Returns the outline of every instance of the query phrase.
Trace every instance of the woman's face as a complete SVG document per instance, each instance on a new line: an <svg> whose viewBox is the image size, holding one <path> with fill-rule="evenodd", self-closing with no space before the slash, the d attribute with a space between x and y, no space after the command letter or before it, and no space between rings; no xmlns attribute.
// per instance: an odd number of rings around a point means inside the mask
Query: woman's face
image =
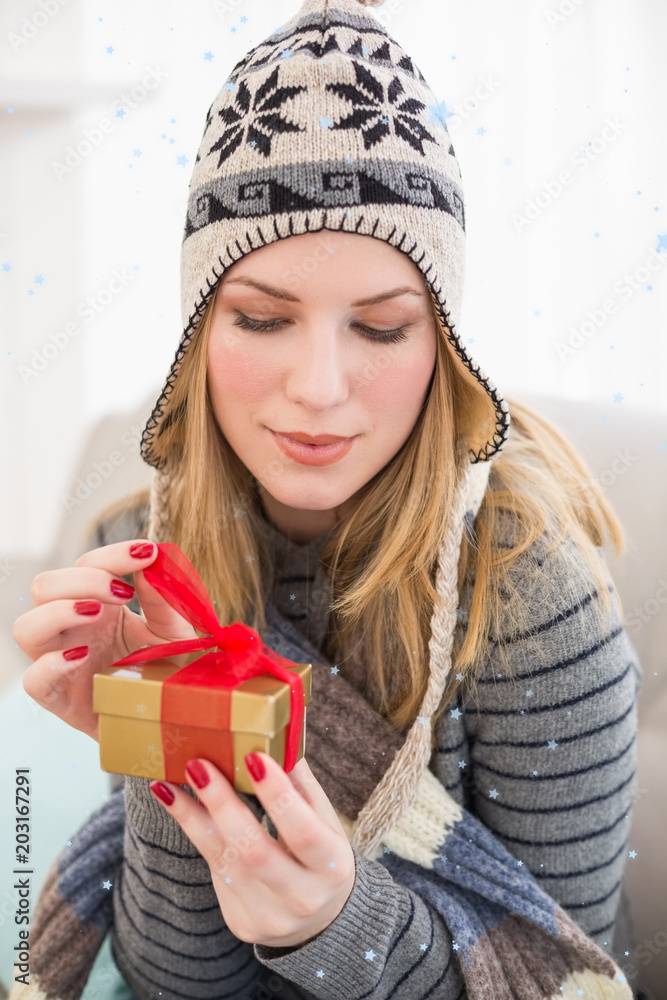
<svg viewBox="0 0 667 1000"><path fill-rule="evenodd" d="M436 359L436 321L423 277L407 256L380 240L356 234L325 230L286 238L250 253L227 270L216 293L207 357L209 390L217 422L228 443L258 482L268 519L297 542L307 542L328 530L345 514L347 501L393 458L408 438L424 402ZM343 446L295 448L276 434L334 435L349 439Z"/></svg>

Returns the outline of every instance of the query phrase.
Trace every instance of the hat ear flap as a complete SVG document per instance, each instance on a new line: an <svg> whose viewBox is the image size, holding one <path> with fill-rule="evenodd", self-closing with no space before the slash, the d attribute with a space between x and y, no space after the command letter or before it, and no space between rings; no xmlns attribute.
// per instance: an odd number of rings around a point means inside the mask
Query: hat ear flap
<svg viewBox="0 0 667 1000"><path fill-rule="evenodd" d="M470 460L474 463L487 460L488 443L493 439L497 421L497 413L496 406L475 375L471 372L458 354L450 339L450 331L444 325L438 312L434 310L441 349L444 353L444 367L450 382L456 426L456 433L464 437Z"/></svg>

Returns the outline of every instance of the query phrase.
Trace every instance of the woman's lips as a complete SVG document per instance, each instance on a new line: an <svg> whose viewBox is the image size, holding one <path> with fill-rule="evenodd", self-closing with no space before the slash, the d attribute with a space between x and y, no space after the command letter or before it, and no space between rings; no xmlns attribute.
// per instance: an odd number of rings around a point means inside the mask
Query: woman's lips
<svg viewBox="0 0 667 1000"><path fill-rule="evenodd" d="M296 441L267 428L283 453L301 464L320 466L331 464L343 458L349 451L356 437L355 436L330 444L314 445Z"/></svg>

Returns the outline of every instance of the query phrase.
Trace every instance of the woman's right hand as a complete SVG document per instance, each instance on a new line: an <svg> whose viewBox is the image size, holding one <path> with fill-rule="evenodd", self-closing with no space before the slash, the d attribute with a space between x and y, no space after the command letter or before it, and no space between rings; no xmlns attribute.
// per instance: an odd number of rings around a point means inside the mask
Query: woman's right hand
<svg viewBox="0 0 667 1000"><path fill-rule="evenodd" d="M36 607L16 619L13 630L14 640L33 662L23 676L23 688L31 698L73 727L98 740L98 717L93 711L93 674L143 646L197 637L194 628L163 599L145 579L143 570L154 562L158 551L155 544L143 538L104 546L85 553L76 560L74 567L43 572L34 577L30 593ZM131 612L127 606L135 591L119 577L134 573L136 591L145 619ZM71 660L65 655L71 649L83 654Z"/></svg>

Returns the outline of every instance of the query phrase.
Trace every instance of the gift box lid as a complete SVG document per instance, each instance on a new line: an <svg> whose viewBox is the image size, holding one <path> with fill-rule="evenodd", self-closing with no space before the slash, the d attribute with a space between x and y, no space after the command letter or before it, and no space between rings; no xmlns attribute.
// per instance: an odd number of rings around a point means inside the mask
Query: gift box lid
<svg viewBox="0 0 667 1000"><path fill-rule="evenodd" d="M183 656L181 665L177 666L167 659L157 659L130 665L105 667L93 675L93 711L98 714L165 722L184 722L206 728L222 728L228 717L230 731L272 735L287 725L290 717L291 693L287 685L269 674L258 675L243 682L231 691L207 683L189 682L183 685L183 705L187 705L187 718L170 718L162 716L163 683L186 666L211 654L195 652ZM304 692L304 706L311 701L311 663L295 663L289 669L301 676ZM231 708L227 709L227 700L231 695Z"/></svg>

